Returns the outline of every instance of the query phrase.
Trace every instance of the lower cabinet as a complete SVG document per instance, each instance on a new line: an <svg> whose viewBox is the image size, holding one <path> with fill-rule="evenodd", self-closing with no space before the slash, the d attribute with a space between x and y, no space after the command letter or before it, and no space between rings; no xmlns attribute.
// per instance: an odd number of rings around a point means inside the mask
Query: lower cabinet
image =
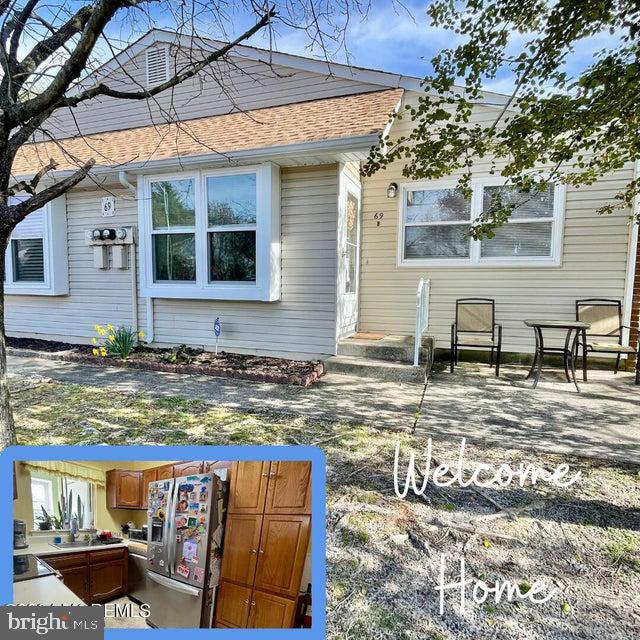
<svg viewBox="0 0 640 640"><path fill-rule="evenodd" d="M290 628L294 621L296 599L287 598L227 582L223 580L220 584L218 595L215 627L220 628L228 627L235 628Z"/></svg>
<svg viewBox="0 0 640 640"><path fill-rule="evenodd" d="M83 552L44 556L43 561L61 574L64 584L76 595L88 604L100 602L125 594L127 590L128 565L127 550L123 548L88 552Z"/></svg>

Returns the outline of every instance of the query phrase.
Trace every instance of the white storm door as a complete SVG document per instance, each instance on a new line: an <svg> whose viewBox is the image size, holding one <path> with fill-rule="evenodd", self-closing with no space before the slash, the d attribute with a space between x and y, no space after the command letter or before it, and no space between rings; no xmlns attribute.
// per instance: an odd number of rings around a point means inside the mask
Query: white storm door
<svg viewBox="0 0 640 640"><path fill-rule="evenodd" d="M361 221L360 204L361 197L359 185L345 177L343 181L343 187L341 195L341 222L339 230L339 251L338 262L339 266L338 281L338 301L339 305L338 322L338 338L345 337L357 331L358 317L358 299L360 248L360 225Z"/></svg>

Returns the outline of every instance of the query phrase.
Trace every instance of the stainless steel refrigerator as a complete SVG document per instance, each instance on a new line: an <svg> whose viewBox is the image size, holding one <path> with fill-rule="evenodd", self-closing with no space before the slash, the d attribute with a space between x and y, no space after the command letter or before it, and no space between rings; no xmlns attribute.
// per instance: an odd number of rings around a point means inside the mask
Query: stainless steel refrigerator
<svg viewBox="0 0 640 640"><path fill-rule="evenodd" d="M147 567L148 587L145 601L150 607L149 624L159 628L195 628L212 626L214 600L219 578L223 541L224 517L228 495L227 469L220 469L208 474L200 474L153 482L148 485L148 536Z"/></svg>

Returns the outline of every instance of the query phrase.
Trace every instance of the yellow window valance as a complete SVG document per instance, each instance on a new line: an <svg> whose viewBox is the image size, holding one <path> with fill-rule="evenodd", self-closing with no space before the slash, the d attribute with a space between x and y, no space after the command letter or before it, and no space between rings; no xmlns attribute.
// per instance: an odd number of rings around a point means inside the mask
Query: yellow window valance
<svg viewBox="0 0 640 640"><path fill-rule="evenodd" d="M57 461L26 461L22 463L26 469L62 477L62 476L91 482L99 486L104 486L106 481L104 471L75 462Z"/></svg>

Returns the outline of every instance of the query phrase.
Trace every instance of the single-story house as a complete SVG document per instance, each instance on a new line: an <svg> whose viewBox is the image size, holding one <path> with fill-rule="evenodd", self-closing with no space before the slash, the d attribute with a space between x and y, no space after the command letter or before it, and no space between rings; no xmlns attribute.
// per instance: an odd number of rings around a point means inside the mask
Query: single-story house
<svg viewBox="0 0 640 640"><path fill-rule="evenodd" d="M503 352L532 352L534 336L522 320L534 316L574 319L576 298L601 297L622 300L625 324L638 323L639 286L634 297L638 225L630 225L624 212L605 218L595 212L635 175L633 165L579 190L558 185L533 204L529 215L517 216L491 240L471 241L465 236L470 220L483 208L483 194L500 183L487 172L475 174L472 207L461 205L450 190L456 180L407 182L399 162L369 178L361 178L359 169L381 132L397 135L412 125L406 117L390 126L389 114L416 101L421 91L420 79L240 46L229 61L213 66L218 83L210 70L150 101L135 102L101 98L56 115L47 125L59 142L42 141L24 148L14 167L14 176L33 175L50 157L58 161L57 175L71 173L79 159L97 158L90 178L17 226L6 256L6 331L11 336L89 343L96 324L129 325L144 332L149 344L161 347L185 344L214 348L214 320L221 319L220 348L234 352L310 358L334 355L339 342L357 331L414 335L417 287L421 277L430 281L428 334L447 347L456 298L471 296L495 298L497 321L503 325ZM152 30L86 79L85 85L102 80L116 87L153 86L167 77L192 43L164 30ZM476 118L494 118L506 97L487 93L476 106ZM202 40L202 49L219 46Z"/></svg>

